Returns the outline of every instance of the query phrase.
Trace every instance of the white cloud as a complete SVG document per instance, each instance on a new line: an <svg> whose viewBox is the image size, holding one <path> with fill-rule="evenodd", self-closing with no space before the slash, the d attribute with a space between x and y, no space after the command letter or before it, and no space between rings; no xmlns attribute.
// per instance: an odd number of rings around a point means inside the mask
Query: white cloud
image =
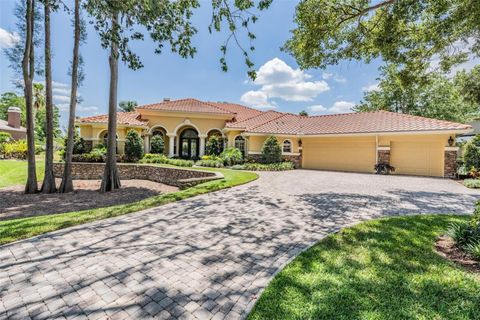
<svg viewBox="0 0 480 320"><path fill-rule="evenodd" d="M3 48L9 48L13 46L19 41L20 41L20 36L16 33L12 33L4 29L0 28L0 47Z"/></svg>
<svg viewBox="0 0 480 320"><path fill-rule="evenodd" d="M327 107L326 109L323 105L313 105L307 108L307 109L313 112L323 112L327 111Z"/></svg>
<svg viewBox="0 0 480 320"><path fill-rule="evenodd" d="M100 109L96 106L87 106L77 105L76 109L80 112L86 112L97 111Z"/></svg>
<svg viewBox="0 0 480 320"><path fill-rule="evenodd" d="M378 91L379 89L379 83L373 83L375 84L370 84L362 88L363 91L365 92Z"/></svg>
<svg viewBox="0 0 480 320"><path fill-rule="evenodd" d="M70 93L70 89L68 88L57 87L53 87L52 90L54 94L64 95L68 95L69 97Z"/></svg>
<svg viewBox="0 0 480 320"><path fill-rule="evenodd" d="M353 107L355 106L355 103L341 100L343 101L338 101L333 104L328 110L328 112L333 113L344 113L351 112Z"/></svg>
<svg viewBox="0 0 480 320"><path fill-rule="evenodd" d="M322 77L324 80L328 80L331 79L335 81L336 82L342 83L346 83L347 82L346 78L342 76L335 73L324 72L322 75Z"/></svg>
<svg viewBox="0 0 480 320"><path fill-rule="evenodd" d="M314 81L308 81L313 77L299 69L294 69L278 58L274 58L260 67L257 73L257 78L253 84L262 86L258 90L246 92L241 98L241 101L249 105L258 107L262 105L275 106L271 99L278 98L288 101L311 101L321 93L330 89L328 84L324 80Z"/></svg>
<svg viewBox="0 0 480 320"><path fill-rule="evenodd" d="M53 100L55 104L68 103L70 101L70 97L69 96L61 95L53 95Z"/></svg>
<svg viewBox="0 0 480 320"><path fill-rule="evenodd" d="M98 113L95 111L98 111L100 109L96 106L84 106L80 104L77 104L76 109L77 112L93 112ZM69 111L69 103L62 103L60 104L56 104L56 105L60 110L61 111L65 111L63 112Z"/></svg>
<svg viewBox="0 0 480 320"><path fill-rule="evenodd" d="M321 113L326 114L331 113L331 114L352 112L352 109L356 104L352 102L340 100L340 101L335 102L333 105L328 108L320 104L316 105L309 106L307 109L312 112L315 113Z"/></svg>

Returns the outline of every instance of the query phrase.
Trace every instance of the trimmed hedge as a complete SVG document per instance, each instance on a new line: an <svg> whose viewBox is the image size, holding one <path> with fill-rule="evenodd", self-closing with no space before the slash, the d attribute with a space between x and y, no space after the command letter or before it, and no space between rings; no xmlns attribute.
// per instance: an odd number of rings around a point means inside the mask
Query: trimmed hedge
<svg viewBox="0 0 480 320"><path fill-rule="evenodd" d="M274 163L267 164L257 163L246 163L242 165L236 165L231 167L231 169L238 170L262 171L280 171L293 170L294 168L294 163L292 162L286 161L288 162Z"/></svg>
<svg viewBox="0 0 480 320"><path fill-rule="evenodd" d="M149 163L168 164L183 167L192 167L194 164L194 162L190 160L176 159L172 159L162 154L145 154L143 158L138 162L143 163Z"/></svg>
<svg viewBox="0 0 480 320"><path fill-rule="evenodd" d="M465 179L463 182L464 186L468 187L469 188L473 188L475 189L480 188L480 179Z"/></svg>

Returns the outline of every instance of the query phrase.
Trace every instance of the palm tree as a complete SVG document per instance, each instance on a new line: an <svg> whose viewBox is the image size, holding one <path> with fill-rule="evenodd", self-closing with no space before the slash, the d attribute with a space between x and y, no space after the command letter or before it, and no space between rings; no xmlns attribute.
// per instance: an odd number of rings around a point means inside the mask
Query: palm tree
<svg viewBox="0 0 480 320"><path fill-rule="evenodd" d="M45 162L44 178L41 189L41 193L52 193L56 192L55 177L53 171L53 148L54 150L53 141L54 130L53 119L52 83L51 58L50 33L50 12L51 0L44 0L44 15L45 37L45 70L46 92L45 106L46 110L46 139Z"/></svg>
<svg viewBox="0 0 480 320"><path fill-rule="evenodd" d="M22 72L24 83L24 91L26 110L27 143L27 157L28 163L27 180L25 188L25 193L29 194L38 192L38 188L36 174L35 151L35 137L34 126L33 101L33 79L35 70L34 59L34 47L33 43L34 25L34 12L35 4L34 0L26 0L26 12L25 16L26 22L26 30L25 45L22 63Z"/></svg>
<svg viewBox="0 0 480 320"><path fill-rule="evenodd" d="M64 193L73 191L73 184L71 172L75 130L75 114L77 99L78 73L79 59L79 49L81 37L80 5L80 0L75 0L74 25L74 40L73 57L71 73L71 91L70 98L69 119L68 128L66 149L64 170L59 192Z"/></svg>

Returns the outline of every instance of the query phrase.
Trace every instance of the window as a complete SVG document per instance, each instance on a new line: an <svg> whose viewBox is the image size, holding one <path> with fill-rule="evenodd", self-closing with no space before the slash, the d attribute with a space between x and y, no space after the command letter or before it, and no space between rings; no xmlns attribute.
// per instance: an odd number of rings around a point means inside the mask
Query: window
<svg viewBox="0 0 480 320"><path fill-rule="evenodd" d="M239 149L242 153L242 155L245 155L246 143L245 138L241 136L237 136L234 141L234 144L235 148Z"/></svg>
<svg viewBox="0 0 480 320"><path fill-rule="evenodd" d="M283 153L291 153L292 151L292 144L290 140L285 140L283 141L283 145L282 149Z"/></svg>

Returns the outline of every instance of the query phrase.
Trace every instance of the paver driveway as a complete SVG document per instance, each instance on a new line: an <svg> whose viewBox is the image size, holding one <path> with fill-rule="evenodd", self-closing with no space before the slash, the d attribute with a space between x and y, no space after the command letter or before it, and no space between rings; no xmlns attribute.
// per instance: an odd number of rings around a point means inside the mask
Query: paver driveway
<svg viewBox="0 0 480 320"><path fill-rule="evenodd" d="M355 174L298 170L282 173L262 173L260 179L244 186L205 195L137 213L63 230L6 246L0 247L0 317L19 318L107 318L226 318L231 319L244 317L272 276L293 257L329 233L362 220L389 215L450 212L463 213L471 211L473 201L479 198L479 193L468 189L453 181L439 179Z"/></svg>

